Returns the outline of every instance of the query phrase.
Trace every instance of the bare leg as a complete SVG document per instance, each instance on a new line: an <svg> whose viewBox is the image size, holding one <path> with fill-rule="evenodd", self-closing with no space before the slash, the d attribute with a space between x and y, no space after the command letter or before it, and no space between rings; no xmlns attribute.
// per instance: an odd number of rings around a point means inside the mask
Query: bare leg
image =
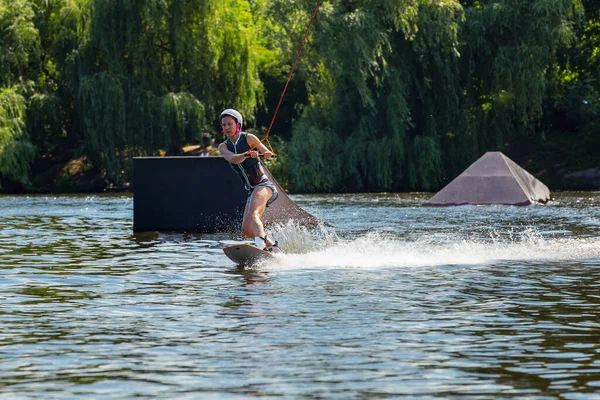
<svg viewBox="0 0 600 400"><path fill-rule="evenodd" d="M249 216L250 202L248 201L245 206L243 217L242 228L242 232L246 237L250 238L254 238L254 235L252 227L251 220Z"/></svg>
<svg viewBox="0 0 600 400"><path fill-rule="evenodd" d="M254 189L251 196L250 201L245 208L242 226L242 230L245 235L251 238L258 237L265 237L264 227L261 218L265 210L267 201L269 200L273 193L271 189L263 186L259 186ZM271 239L267 237L266 245L271 247L274 243Z"/></svg>

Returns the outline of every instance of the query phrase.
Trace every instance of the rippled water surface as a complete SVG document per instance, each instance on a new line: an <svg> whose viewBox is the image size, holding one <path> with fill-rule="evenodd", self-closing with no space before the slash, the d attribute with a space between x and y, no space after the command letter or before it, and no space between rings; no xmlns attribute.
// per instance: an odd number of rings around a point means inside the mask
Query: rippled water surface
<svg viewBox="0 0 600 400"><path fill-rule="evenodd" d="M421 208L427 194L336 195L306 195L292 197L298 204L330 225L310 232L292 225L269 229L288 254L253 269L239 269L222 254L221 247L240 239L234 236L164 233L132 234L133 201L131 196L0 196L0 399L111 399L134 398L187 399L210 398L237 399L272 397L328 399L400 398L478 398L583 399L600 398L600 193L561 193L547 206Z"/></svg>

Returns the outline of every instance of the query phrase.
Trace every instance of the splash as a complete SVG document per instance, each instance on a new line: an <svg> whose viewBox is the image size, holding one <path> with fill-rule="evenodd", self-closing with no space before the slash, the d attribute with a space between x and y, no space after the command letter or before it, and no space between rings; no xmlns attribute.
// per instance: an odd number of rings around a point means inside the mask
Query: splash
<svg viewBox="0 0 600 400"><path fill-rule="evenodd" d="M330 231L323 229L316 233L303 230L299 227L290 225L278 227L277 236L287 253L265 267L272 269L337 267L342 268L373 269L392 267L413 267L451 265L483 265L506 261L534 262L539 261L560 261L600 259L600 241L596 238L547 238L533 229L526 229L522 231L494 232L486 236L460 237L456 235L443 235L432 237L424 237L409 241L388 233L370 232L354 238L342 238Z"/></svg>
<svg viewBox="0 0 600 400"><path fill-rule="evenodd" d="M279 242L280 247L285 248L287 253L302 254L318 251L333 246L337 239L336 233L324 226L318 226L315 230L310 230L295 221L289 221L288 223L276 225L270 228L267 234Z"/></svg>

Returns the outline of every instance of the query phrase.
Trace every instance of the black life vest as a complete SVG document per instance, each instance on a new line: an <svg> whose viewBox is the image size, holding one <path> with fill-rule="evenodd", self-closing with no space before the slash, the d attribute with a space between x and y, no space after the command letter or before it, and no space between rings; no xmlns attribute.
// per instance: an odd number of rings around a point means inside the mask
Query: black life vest
<svg viewBox="0 0 600 400"><path fill-rule="evenodd" d="M262 181L267 180L267 176L265 174L259 159L248 158L241 163L237 164L230 163L230 165L238 175L244 184L247 190L251 190ZM242 154L251 149L247 139L247 133L242 132L234 144L229 138L225 141L225 143L228 149L235 154Z"/></svg>

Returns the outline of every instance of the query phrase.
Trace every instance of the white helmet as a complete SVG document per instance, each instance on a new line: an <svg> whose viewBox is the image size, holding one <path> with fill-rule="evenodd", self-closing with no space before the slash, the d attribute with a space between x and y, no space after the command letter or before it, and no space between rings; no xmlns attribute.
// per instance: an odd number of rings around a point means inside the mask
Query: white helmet
<svg viewBox="0 0 600 400"><path fill-rule="evenodd" d="M230 116L236 119L236 120L240 125L240 130L242 129L243 121L242 115L237 110L233 109L225 109L220 115L219 121L220 120L226 115Z"/></svg>

